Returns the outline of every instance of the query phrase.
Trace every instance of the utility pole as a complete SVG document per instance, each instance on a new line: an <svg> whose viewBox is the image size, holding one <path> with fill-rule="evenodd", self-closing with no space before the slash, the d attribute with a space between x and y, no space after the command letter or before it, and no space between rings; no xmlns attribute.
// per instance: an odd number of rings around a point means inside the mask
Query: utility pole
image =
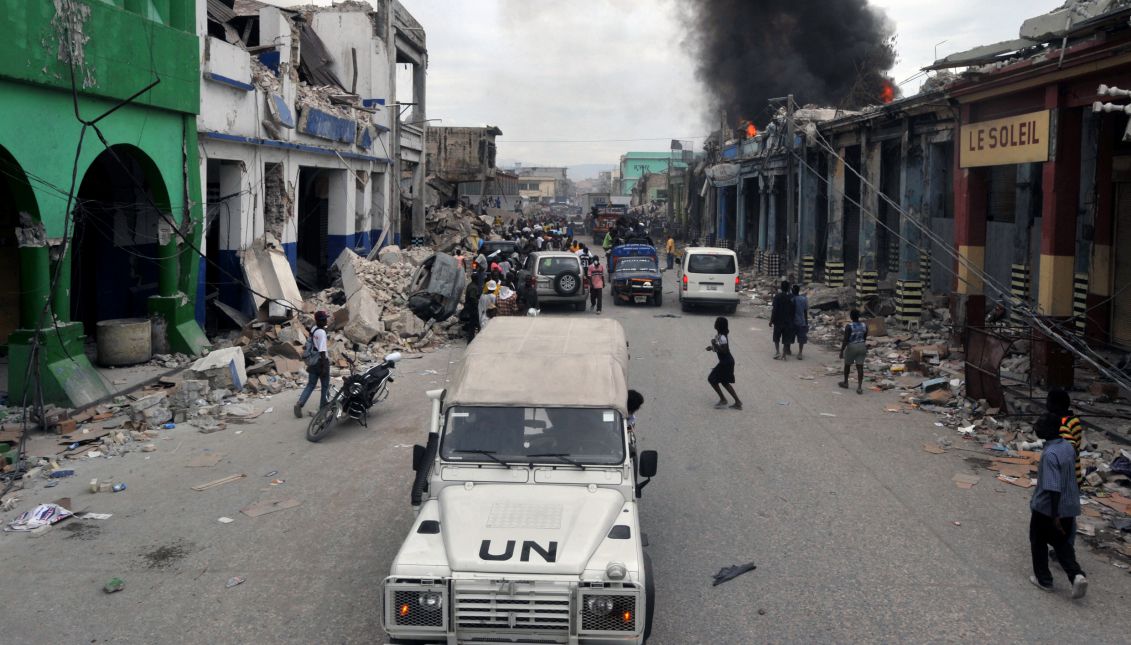
<svg viewBox="0 0 1131 645"><path fill-rule="evenodd" d="M798 219L795 204L795 182L794 143L795 138L794 101L794 96L790 94L786 97L787 119L787 180L786 184L787 198L786 210L788 219L786 229L786 266L792 266L794 258L799 257L799 254L793 254L794 245L799 239L797 225Z"/></svg>

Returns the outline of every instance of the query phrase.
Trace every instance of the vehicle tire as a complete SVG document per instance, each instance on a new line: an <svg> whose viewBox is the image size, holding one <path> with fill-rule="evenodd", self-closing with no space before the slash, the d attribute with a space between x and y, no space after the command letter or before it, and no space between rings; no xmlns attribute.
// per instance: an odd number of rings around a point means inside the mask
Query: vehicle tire
<svg viewBox="0 0 1131 645"><path fill-rule="evenodd" d="M662 306L662 291L658 290L654 292L654 295L652 300L652 304L657 307Z"/></svg>
<svg viewBox="0 0 1131 645"><path fill-rule="evenodd" d="M582 312L586 310L586 302L584 301L580 301L582 302L578 302L574 303L574 307L575 311L582 311Z"/></svg>
<svg viewBox="0 0 1131 645"><path fill-rule="evenodd" d="M687 302L682 299L680 299L680 308L682 312L688 312L690 308L690 306Z"/></svg>
<svg viewBox="0 0 1131 645"><path fill-rule="evenodd" d="M321 408L311 420L306 431L306 440L317 443L328 433L336 421L340 403L336 401L334 401Z"/></svg>
<svg viewBox="0 0 1131 645"><path fill-rule="evenodd" d="M734 304L727 305L725 310L727 314L732 314L736 313L737 309L737 304L738 303Z"/></svg>
<svg viewBox="0 0 1131 645"><path fill-rule="evenodd" d="M554 277L553 286L556 293L561 296L573 296L580 290L582 283L581 278L579 273L565 271Z"/></svg>
<svg viewBox="0 0 1131 645"><path fill-rule="evenodd" d="M645 588L646 608L643 635L644 642L646 643L652 632L655 604L655 584L651 559L647 553L643 553L643 557L645 578L646 578Z"/></svg>
<svg viewBox="0 0 1131 645"><path fill-rule="evenodd" d="M610 294L614 306L621 306L624 304L622 300L617 295L615 292L611 292Z"/></svg>

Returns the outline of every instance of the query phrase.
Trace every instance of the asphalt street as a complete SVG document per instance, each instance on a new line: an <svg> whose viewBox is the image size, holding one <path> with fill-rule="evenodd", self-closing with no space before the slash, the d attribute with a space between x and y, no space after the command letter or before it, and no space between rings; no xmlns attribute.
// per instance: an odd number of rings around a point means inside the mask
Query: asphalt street
<svg viewBox="0 0 1131 645"><path fill-rule="evenodd" d="M1078 556L1092 583L1086 599L1071 602L1060 570L1057 594L1045 594L1029 585L1028 492L992 480L959 449L937 456L921 450L943 432L928 413L892 414L883 410L897 395L839 390L823 365L837 362L835 354L811 347L804 361L774 362L766 323L742 308L730 321L742 411L713 409L714 395L705 381L715 356L705 351L716 313L681 313L671 293L663 306L605 307L604 314L622 320L631 342L631 384L647 396L637 427L642 448L660 451L660 474L646 490L640 507L658 582L654 645L775 642L1127 642L1131 620L1126 612L1131 576L1081 547ZM346 425L317 446L303 440L304 422L292 417L297 390L253 403L272 410L256 422L205 435L183 425L157 441L158 451L76 463L77 476L51 489L35 484L16 510L69 495L78 509L113 514L108 520L68 520L41 537L0 533L0 626L3 643L381 643L379 584L412 520L409 501L411 444L424 441L428 403L423 391L441 386L463 349L457 344L401 363L391 397L372 412L369 429ZM302 505L252 519L239 512L254 501L297 499ZM130 485L124 493L93 495L85 491L90 478L111 476ZM722 567L750 562L758 569L717 587L710 577ZM959 471L983 476L977 487L962 491L950 479ZM232 474L248 476L201 493L189 487ZM192 459L211 452L223 455L213 467L185 467ZM122 593L104 594L101 586L115 575L127 581ZM593 316L561 309L543 315ZM225 586L233 575L247 579L236 587Z"/></svg>

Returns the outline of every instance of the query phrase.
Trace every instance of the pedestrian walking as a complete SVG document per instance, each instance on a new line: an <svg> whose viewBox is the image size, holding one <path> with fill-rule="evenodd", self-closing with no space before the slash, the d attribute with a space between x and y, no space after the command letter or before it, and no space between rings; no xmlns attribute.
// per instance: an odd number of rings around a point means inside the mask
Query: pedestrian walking
<svg viewBox="0 0 1131 645"><path fill-rule="evenodd" d="M862 395L862 385L864 366L867 350L866 346L867 334L867 326L860 321L860 312L854 308L850 313L851 322L845 326L840 353L840 357L844 359L844 379L837 384L843 388L849 388L848 381L852 365L856 365L858 379L857 393Z"/></svg>
<svg viewBox="0 0 1131 645"><path fill-rule="evenodd" d="M1068 578L1074 599L1084 597L1088 587L1088 579L1076 560L1072 536L1076 529L1076 518L1080 513L1079 489L1075 472L1076 453L1071 444L1060 435L1060 426L1055 423L1039 423L1034 425L1037 436L1045 441L1038 467L1037 485L1030 502L1031 516L1029 532L1033 570L1030 582L1044 591L1053 591L1053 578L1048 566L1049 558L1048 547L1052 546L1058 561ZM1051 391L1047 404L1051 413L1054 405L1068 396L1061 390L1055 400Z"/></svg>
<svg viewBox="0 0 1131 645"><path fill-rule="evenodd" d="M793 322L793 330L798 346L797 360L802 360L804 347L807 343L809 305L808 300L806 295L800 292L800 285L792 285L794 317Z"/></svg>
<svg viewBox="0 0 1131 645"><path fill-rule="evenodd" d="M790 285L788 281L783 280L780 285L780 291L773 297L770 322L770 326L773 330L772 337L775 349L774 359L784 359L791 355L790 347L794 314L792 296L790 292ZM779 344L785 345L779 349Z"/></svg>
<svg viewBox="0 0 1131 645"><path fill-rule="evenodd" d="M708 382L719 397L719 402L715 404L715 409L727 408L728 402L720 387L721 384L735 401L729 407L738 410L742 410L742 403L732 387L735 381L734 370L735 362L729 346L729 324L726 317L717 317L714 324L716 333L706 350L715 352L718 358L718 362L708 376Z"/></svg>
<svg viewBox="0 0 1131 645"><path fill-rule="evenodd" d="M602 296L605 275L603 267L598 256L593 256L588 272L590 291L590 310L595 310L596 314L601 314L603 301Z"/></svg>
<svg viewBox="0 0 1131 645"><path fill-rule="evenodd" d="M671 271L674 267L675 253L675 245L674 238L669 234L665 245L666 255L666 269Z"/></svg>
<svg viewBox="0 0 1131 645"><path fill-rule="evenodd" d="M320 399L319 410L326 405L329 393L329 364L326 327L328 322L328 313L319 309L314 315L315 325L304 349L303 358L307 366L308 380L294 407L294 415L301 419L303 407L312 394L316 384L320 384Z"/></svg>

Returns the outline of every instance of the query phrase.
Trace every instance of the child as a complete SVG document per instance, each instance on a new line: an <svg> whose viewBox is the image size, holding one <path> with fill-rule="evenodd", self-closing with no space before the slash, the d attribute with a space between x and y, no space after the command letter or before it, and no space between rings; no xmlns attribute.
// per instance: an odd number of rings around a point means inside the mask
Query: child
<svg viewBox="0 0 1131 645"><path fill-rule="evenodd" d="M862 394L862 386L864 363L867 351L866 343L867 337L867 326L860 321L860 312L854 308L850 313L851 322L845 327L839 356L844 360L844 379L837 384L843 388L849 388L848 381L852 365L855 364L857 368L858 386L856 390L858 394Z"/></svg>
<svg viewBox="0 0 1131 645"><path fill-rule="evenodd" d="M1031 519L1029 532L1034 575L1030 576L1030 582L1044 591L1053 591L1053 578L1048 566L1048 547L1053 546L1058 561L1070 581L1073 598L1082 598L1087 591L1088 580L1076 560L1073 543L1070 537L1075 531L1075 519L1080 513L1079 491L1075 470L1076 453L1071 444L1061 437L1059 423L1038 423L1033 425L1038 437L1045 441L1038 469L1037 485L1030 504ZM1051 412L1055 402L1051 392L1048 404Z"/></svg>
<svg viewBox="0 0 1131 645"><path fill-rule="evenodd" d="M731 385L735 382L734 369L735 363L729 347L729 324L726 317L717 317L714 324L716 335L711 341L711 345L706 350L715 352L718 357L718 364L713 368L708 377L708 382L720 398L714 408L719 409L727 407L728 401L720 388L721 384L735 401L729 408L742 410L742 404Z"/></svg>

